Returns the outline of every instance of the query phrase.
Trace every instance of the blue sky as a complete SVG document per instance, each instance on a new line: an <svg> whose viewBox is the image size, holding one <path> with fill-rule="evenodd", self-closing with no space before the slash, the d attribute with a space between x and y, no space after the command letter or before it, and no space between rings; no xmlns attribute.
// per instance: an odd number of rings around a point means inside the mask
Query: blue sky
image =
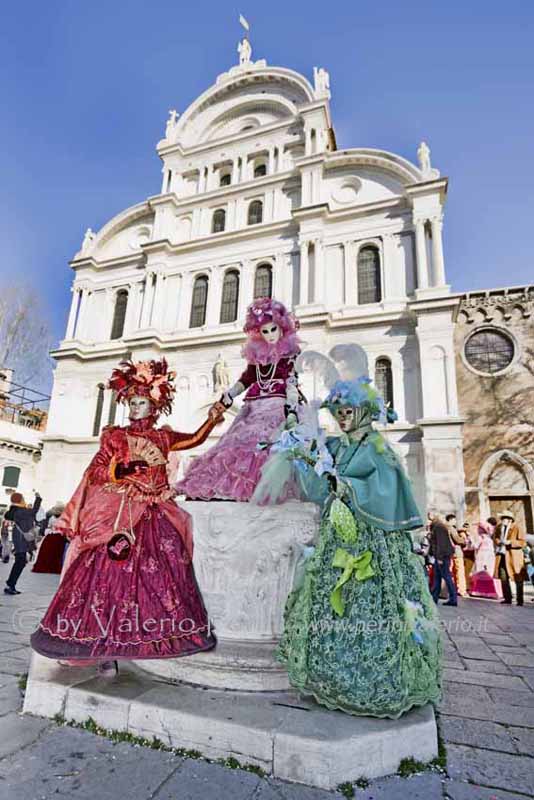
<svg viewBox="0 0 534 800"><path fill-rule="evenodd" d="M334 123L339 147L380 147L414 160L420 139L430 142L433 164L450 178L444 233L447 274L454 291L534 282L533 230L534 219L534 2L444 1L351 0L321 5L300 0L234 4L209 2L181 3L176 0L46 0L3 7L0 83L3 117L0 134L2 272L41 287L55 337L62 337L68 308L71 274L68 261L78 249L86 227L97 229L122 209L160 191L161 172L154 145L162 137L168 108L182 110L237 60L238 12L252 21L253 57L297 70L311 77L314 64L330 70Z"/></svg>

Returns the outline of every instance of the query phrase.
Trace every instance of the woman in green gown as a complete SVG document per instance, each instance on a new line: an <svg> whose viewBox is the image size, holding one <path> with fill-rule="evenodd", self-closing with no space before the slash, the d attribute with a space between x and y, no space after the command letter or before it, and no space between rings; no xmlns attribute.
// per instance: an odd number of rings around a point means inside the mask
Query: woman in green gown
<svg viewBox="0 0 534 800"><path fill-rule="evenodd" d="M412 708L440 699L441 645L437 612L430 595L422 562L413 551L410 531L423 525L403 468L382 435L373 429L373 420L386 418L384 403L365 377L354 381L337 381L324 403L338 421L343 435L326 439L327 466L318 469L313 457L293 454L304 496L322 506L322 520L318 544L307 562L300 584L289 596L285 611L285 628L277 656L286 666L292 686L329 708L353 714L395 718Z"/></svg>

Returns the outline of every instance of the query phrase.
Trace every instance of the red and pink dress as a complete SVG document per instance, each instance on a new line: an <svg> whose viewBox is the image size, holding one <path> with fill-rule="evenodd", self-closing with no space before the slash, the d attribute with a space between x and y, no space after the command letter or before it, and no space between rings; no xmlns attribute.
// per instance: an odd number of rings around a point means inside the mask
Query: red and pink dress
<svg viewBox="0 0 534 800"><path fill-rule="evenodd" d="M261 470L269 455L269 449L258 449L258 444L273 441L285 421L288 386L297 386L295 364L298 348L293 355L285 356L266 364L250 363L237 381L247 390L242 407L233 423L217 444L204 454L196 458L189 467L183 480L176 485L177 491L189 498L202 500L221 499L249 502L261 477ZM274 355L278 349L275 344L272 348ZM288 487L288 497L292 494Z"/></svg>
<svg viewBox="0 0 534 800"><path fill-rule="evenodd" d="M70 541L61 583L41 623L31 638L32 649L47 657L72 661L174 658L213 648L216 643L193 572L191 517L174 503L175 492L169 486L166 469L167 457L171 451L186 449L202 444L216 423L208 420L195 434L183 434L167 428L155 429L153 417L132 422L127 428L109 427L103 431L99 450L57 524ZM149 464L146 472L116 480L116 465L142 458ZM115 552L114 537L124 542L122 530L131 544L128 557L121 561L120 545Z"/></svg>

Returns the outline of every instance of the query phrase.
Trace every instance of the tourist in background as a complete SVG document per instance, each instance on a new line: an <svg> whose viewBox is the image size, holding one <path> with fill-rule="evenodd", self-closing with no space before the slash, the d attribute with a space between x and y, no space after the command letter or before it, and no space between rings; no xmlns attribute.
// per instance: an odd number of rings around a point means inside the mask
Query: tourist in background
<svg viewBox="0 0 534 800"><path fill-rule="evenodd" d="M436 605L439 600L442 578L445 582L449 596L447 602L443 605L453 606L457 606L457 593L451 573L451 564L454 553L454 547L449 532L449 528L445 520L442 519L437 512L433 512L432 517L430 540L430 554L435 557L434 568L434 573L432 591L432 595Z"/></svg>
<svg viewBox="0 0 534 800"><path fill-rule="evenodd" d="M9 539L11 522L5 521L5 511L8 509L3 509L0 513L0 556L3 562L4 563L8 563L10 554L10 543Z"/></svg>
<svg viewBox="0 0 534 800"><path fill-rule="evenodd" d="M465 535L466 539L466 543L463 549L464 565L464 572L467 585L469 585L470 576L474 568L474 564L476 552L477 538L476 526L471 526L469 522L465 521L461 529Z"/></svg>
<svg viewBox="0 0 534 800"><path fill-rule="evenodd" d="M514 513L507 510L499 515L500 521L495 530L495 545L497 557L496 575L501 579L504 600L504 604L512 604L512 595L510 580L515 581L516 591L516 601L519 606L523 606L523 583L527 576L523 549L526 545L526 538L515 521Z"/></svg>
<svg viewBox="0 0 534 800"><path fill-rule="evenodd" d="M16 588L16 584L27 563L28 554L32 554L35 548L35 540L31 538L31 533L36 524L36 515L41 504L41 496L36 493L33 506L27 506L22 493L14 492L11 496L10 505L3 519L12 523L12 538L15 557L14 563L7 580L4 593L11 595L21 594Z"/></svg>
<svg viewBox="0 0 534 800"><path fill-rule="evenodd" d="M467 586L465 574L463 548L467 542L467 536L464 530L457 528L456 514L448 514L445 519L449 527L449 532L454 548L454 553L452 565L453 569L453 577L458 594L463 597L467 596Z"/></svg>

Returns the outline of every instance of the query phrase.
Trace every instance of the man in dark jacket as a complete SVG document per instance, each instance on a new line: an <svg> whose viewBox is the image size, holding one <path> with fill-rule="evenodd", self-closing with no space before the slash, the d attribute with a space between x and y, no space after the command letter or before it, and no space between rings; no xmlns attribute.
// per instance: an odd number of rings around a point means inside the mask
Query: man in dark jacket
<svg viewBox="0 0 534 800"><path fill-rule="evenodd" d="M438 514L433 513L430 534L430 554L435 558L434 567L434 580L432 588L432 595L435 602L438 604L442 580L444 580L448 591L449 596L448 601L443 605L452 606L457 606L457 592L450 570L452 558L454 555L454 546L451 540L449 529L445 521L440 518Z"/></svg>
<svg viewBox="0 0 534 800"><path fill-rule="evenodd" d="M10 497L10 506L4 515L4 521L12 523L12 538L15 556L14 563L6 583L4 593L11 595L21 594L16 588L16 584L27 562L27 554L32 550L31 543L26 538L24 534L30 532L35 525L35 518L41 503L41 498L37 493L32 507L27 507L22 494L15 492Z"/></svg>

